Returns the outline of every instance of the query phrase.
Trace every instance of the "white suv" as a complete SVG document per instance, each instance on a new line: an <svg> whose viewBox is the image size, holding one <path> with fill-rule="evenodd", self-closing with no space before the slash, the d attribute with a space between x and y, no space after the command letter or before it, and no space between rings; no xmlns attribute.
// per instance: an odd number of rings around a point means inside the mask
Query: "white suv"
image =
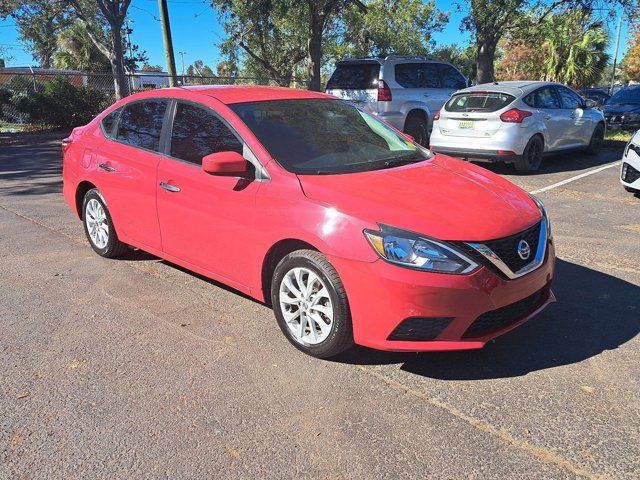
<svg viewBox="0 0 640 480"><path fill-rule="evenodd" d="M414 137L417 142L423 145L427 145L434 115L444 104L454 92L469 85L469 81L452 65L430 57L390 55L385 58L348 59L338 62L335 70L327 83L326 92L337 97L362 105L388 123L400 130Z"/></svg>
<svg viewBox="0 0 640 480"><path fill-rule="evenodd" d="M640 195L640 129L634 135L627 144L624 151L621 168L621 181L625 189L630 192Z"/></svg>

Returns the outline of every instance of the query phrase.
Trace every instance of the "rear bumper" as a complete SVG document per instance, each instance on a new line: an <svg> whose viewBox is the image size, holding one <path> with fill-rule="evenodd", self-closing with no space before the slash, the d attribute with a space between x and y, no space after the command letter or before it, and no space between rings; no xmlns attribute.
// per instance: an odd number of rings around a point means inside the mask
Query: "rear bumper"
<svg viewBox="0 0 640 480"><path fill-rule="evenodd" d="M468 159L479 159L495 161L500 161L510 163L519 159L523 156L511 151L488 150L480 149L470 149L443 147L431 144L430 149L435 152L467 160Z"/></svg>
<svg viewBox="0 0 640 480"><path fill-rule="evenodd" d="M482 348L488 341L517 327L532 318L555 300L551 288L554 273L555 257L553 244L549 243L546 261L536 270L515 280L503 280L484 266L470 275L456 275L436 274L406 269L378 260L372 263L347 260L334 257L330 259L345 285L352 316L354 339L357 344L382 350L409 351L463 350ZM438 324L437 330L429 340L394 335L407 319L417 319ZM488 318L485 328L469 329L475 321ZM511 308L528 299L534 299L524 307L515 311ZM506 311L511 312L511 318L498 318Z"/></svg>

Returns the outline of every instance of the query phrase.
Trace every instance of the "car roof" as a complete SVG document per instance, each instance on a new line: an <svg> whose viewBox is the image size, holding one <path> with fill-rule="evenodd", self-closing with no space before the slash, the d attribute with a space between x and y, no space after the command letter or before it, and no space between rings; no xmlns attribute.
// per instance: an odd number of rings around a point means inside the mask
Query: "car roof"
<svg viewBox="0 0 640 480"><path fill-rule="evenodd" d="M193 92L194 94L205 95L216 99L225 104L243 103L247 102L260 101L292 99L329 99L336 98L323 93L306 90L280 87L264 86L214 85L200 85L196 86L175 87L151 90L135 94L127 98L132 100L150 97L157 97L159 93L163 96L170 97L172 92Z"/></svg>
<svg viewBox="0 0 640 480"><path fill-rule="evenodd" d="M536 89L542 86L549 85L562 85L558 83L542 81L525 80L523 81L504 81L481 84L466 88L455 93L460 93L478 91L498 92L518 95L521 94L527 94Z"/></svg>

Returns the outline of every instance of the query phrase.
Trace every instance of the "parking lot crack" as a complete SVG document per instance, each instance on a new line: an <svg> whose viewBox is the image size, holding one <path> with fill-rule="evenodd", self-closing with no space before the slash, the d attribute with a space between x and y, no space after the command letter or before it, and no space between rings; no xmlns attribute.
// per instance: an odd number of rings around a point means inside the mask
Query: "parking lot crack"
<svg viewBox="0 0 640 480"><path fill-rule="evenodd" d="M523 451L542 462L554 465L576 475L593 480L603 480L609 477L595 473L579 465L573 463L565 459L552 450L535 445L515 437L505 430L466 414L457 408L438 399L404 385L370 368L360 365L354 365L357 369L381 381L394 390L402 392L443 410L479 430L496 437L511 446Z"/></svg>

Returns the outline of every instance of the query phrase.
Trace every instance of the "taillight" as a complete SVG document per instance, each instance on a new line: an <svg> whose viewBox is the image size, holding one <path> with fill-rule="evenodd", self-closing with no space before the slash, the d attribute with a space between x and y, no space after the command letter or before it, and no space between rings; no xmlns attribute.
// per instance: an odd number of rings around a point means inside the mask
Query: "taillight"
<svg viewBox="0 0 640 480"><path fill-rule="evenodd" d="M377 101L391 101L392 99L392 94L390 89L384 81L385 80L379 80L378 85Z"/></svg>
<svg viewBox="0 0 640 480"><path fill-rule="evenodd" d="M63 154L67 152L66 151L70 146L72 143L72 138L70 137L66 137L68 138L64 138L61 143L62 151Z"/></svg>
<svg viewBox="0 0 640 480"><path fill-rule="evenodd" d="M526 118L532 115L532 112L518 109L514 108L507 111L500 115L501 121L508 123L521 123Z"/></svg>
<svg viewBox="0 0 640 480"><path fill-rule="evenodd" d="M434 115L433 120L434 118L434 122L435 120L439 120L440 116L440 110L438 110Z"/></svg>

